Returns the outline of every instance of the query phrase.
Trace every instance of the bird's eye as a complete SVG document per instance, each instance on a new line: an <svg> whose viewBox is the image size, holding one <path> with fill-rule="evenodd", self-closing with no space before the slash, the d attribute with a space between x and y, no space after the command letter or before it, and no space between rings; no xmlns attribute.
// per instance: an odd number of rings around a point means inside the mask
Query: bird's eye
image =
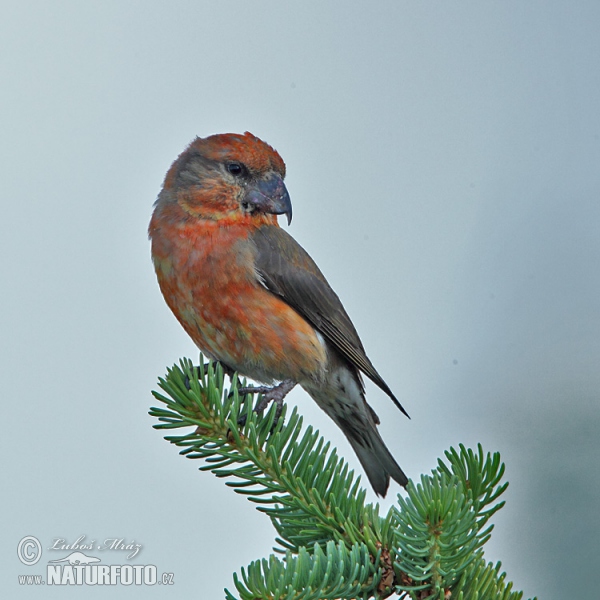
<svg viewBox="0 0 600 600"><path fill-rule="evenodd" d="M245 169L243 165L241 163L237 162L230 162L226 164L226 167L229 173L235 176L240 176L244 174L245 173Z"/></svg>

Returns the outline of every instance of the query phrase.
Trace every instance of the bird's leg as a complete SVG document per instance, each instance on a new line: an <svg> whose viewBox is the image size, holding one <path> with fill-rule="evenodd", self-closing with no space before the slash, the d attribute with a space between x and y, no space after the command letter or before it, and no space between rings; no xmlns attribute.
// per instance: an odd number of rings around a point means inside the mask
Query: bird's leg
<svg viewBox="0 0 600 600"><path fill-rule="evenodd" d="M219 364L222 368L224 374L228 376L230 380L232 380L235 373L235 370L228 365L221 361L213 361ZM209 363L204 364L205 372L208 367Z"/></svg>
<svg viewBox="0 0 600 600"><path fill-rule="evenodd" d="M214 360L213 364L219 363L222 368L223 372L232 380L235 372L231 367L221 361ZM186 374L185 378L184 383L187 389L191 390L189 377ZM204 372L206 372L210 364L211 363L204 363ZM192 368L197 368L200 374L200 368L195 366Z"/></svg>
<svg viewBox="0 0 600 600"><path fill-rule="evenodd" d="M274 386L263 386L238 388L238 393L243 394L254 394L258 393L263 395L261 401L255 406L254 411L258 413L262 413L268 405L272 401L281 406L286 395L295 387L296 383L291 380L285 380Z"/></svg>
<svg viewBox="0 0 600 600"><path fill-rule="evenodd" d="M285 380L274 386L263 386L238 388L239 395L246 394L263 394L261 399L254 408L254 412L261 414L271 402L275 402L277 406L274 423L276 424L282 411L284 397L295 387L296 382L289 380Z"/></svg>

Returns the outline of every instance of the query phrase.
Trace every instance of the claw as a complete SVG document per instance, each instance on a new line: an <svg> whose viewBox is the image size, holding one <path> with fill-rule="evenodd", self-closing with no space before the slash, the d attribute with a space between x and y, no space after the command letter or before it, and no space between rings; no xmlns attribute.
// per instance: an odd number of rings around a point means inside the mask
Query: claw
<svg viewBox="0 0 600 600"><path fill-rule="evenodd" d="M262 386L238 388L239 395L252 394L262 394L262 398L254 407L253 411L259 414L263 413L264 411L271 402L275 402L277 405L273 427L277 424L283 408L283 402L286 395L295 387L296 383L291 380L285 380L274 386ZM241 415L238 420L239 425L243 426L247 419L247 415Z"/></svg>

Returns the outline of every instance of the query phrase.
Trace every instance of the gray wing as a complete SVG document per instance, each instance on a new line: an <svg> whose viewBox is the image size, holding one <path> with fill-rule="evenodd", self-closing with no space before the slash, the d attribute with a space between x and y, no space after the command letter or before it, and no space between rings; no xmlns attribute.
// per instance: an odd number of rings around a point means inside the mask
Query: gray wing
<svg viewBox="0 0 600 600"><path fill-rule="evenodd" d="M388 386L376 370L367 356L357 332L338 297L308 253L285 231L277 226L263 226L250 235L257 249L256 269L269 291L278 296L293 308L320 332L348 362L367 376L387 394L404 414L408 415Z"/></svg>

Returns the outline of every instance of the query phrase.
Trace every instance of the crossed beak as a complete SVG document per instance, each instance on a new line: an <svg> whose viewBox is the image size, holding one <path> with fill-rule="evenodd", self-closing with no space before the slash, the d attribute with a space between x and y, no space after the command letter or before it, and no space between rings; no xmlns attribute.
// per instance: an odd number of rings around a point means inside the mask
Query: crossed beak
<svg viewBox="0 0 600 600"><path fill-rule="evenodd" d="M244 203L252 207L252 211L260 212L278 215L285 214L289 225L292 219L292 204L288 192L282 179L277 173L271 173L269 177L252 183L248 188L244 199Z"/></svg>

